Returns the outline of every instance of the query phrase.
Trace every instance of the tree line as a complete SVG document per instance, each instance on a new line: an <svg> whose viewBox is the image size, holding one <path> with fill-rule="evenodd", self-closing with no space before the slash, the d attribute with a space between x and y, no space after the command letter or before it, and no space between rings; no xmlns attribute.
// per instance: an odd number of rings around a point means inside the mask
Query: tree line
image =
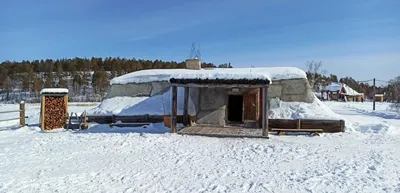
<svg viewBox="0 0 400 193"><path fill-rule="evenodd" d="M108 90L110 79L131 72L148 69L172 69L185 68L185 62L167 61L157 60L129 59L117 57L102 57L82 58L72 58L37 60L29 61L25 60L21 61L5 61L0 64L0 95L8 101L10 92L32 93L37 98L41 89L47 87L52 87L69 88L71 98L78 97L82 100L89 101L95 98L101 99ZM371 99L373 95L373 86L368 83L361 83L350 77L339 78L335 75L331 74L327 75L326 71L322 69L323 65L322 62L311 61L306 63L308 70L306 73L311 86L315 91L319 91L320 88L333 82L338 82L346 84L358 92L363 93ZM375 88L377 94L387 93L390 100L397 100L400 91L399 84L392 83L387 86ZM231 63L224 63L217 66L212 63L206 63L202 62L202 68L232 68ZM398 79L394 79L396 83L399 83Z"/></svg>
<svg viewBox="0 0 400 193"><path fill-rule="evenodd" d="M323 65L322 61L316 62L318 61L307 61L306 64L307 70L306 74L310 84L314 91L319 92L323 87L332 83L343 83L347 85L356 91L362 93L369 98L373 98L374 88L373 84L370 82L362 82L358 81L351 77L344 77L339 79L337 75L332 74L328 74L326 70L323 69ZM375 94L385 94L387 100L394 101L398 101L400 98L400 76L389 81L386 86L375 86Z"/></svg>
<svg viewBox="0 0 400 193"><path fill-rule="evenodd" d="M53 60L53 59L26 61L5 61L0 64L0 85L1 93L6 93L6 98L8 101L10 92L32 92L37 96L42 88L57 87L70 89L70 93L71 97L83 95L86 96L91 95L101 97L108 90L109 80L117 76L136 71L148 69L170 69L185 68L185 62L155 60L131 59L116 57L109 57L103 58L99 57L85 58L76 57L71 59L66 58ZM215 64L202 62L202 68L216 68ZM225 65L219 66L224 67Z"/></svg>

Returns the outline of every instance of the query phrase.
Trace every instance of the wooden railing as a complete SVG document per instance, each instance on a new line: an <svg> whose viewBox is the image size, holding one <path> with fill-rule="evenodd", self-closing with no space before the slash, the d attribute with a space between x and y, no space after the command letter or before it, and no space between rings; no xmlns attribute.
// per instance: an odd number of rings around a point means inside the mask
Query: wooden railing
<svg viewBox="0 0 400 193"><path fill-rule="evenodd" d="M24 102L20 102L19 109L20 110L4 111L0 112L0 114L4 114L15 113L19 112L19 117L4 119L0 119L0 122L10 121L15 120L20 120L20 127L24 127L26 124L26 123L25 119L29 117L25 116L25 104Z"/></svg>

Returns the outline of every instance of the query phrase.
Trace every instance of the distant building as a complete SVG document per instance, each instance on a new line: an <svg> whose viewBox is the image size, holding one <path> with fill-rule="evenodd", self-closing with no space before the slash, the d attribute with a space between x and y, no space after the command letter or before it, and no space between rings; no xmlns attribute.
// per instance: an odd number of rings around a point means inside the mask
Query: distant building
<svg viewBox="0 0 400 193"><path fill-rule="evenodd" d="M343 83L331 83L323 88L321 91L321 95L323 100L334 100L341 101L339 100L346 101L363 101L364 99L364 93L359 93L347 85Z"/></svg>
<svg viewBox="0 0 400 193"><path fill-rule="evenodd" d="M380 102L382 102L386 100L386 96L385 93L383 94L375 94L375 101Z"/></svg>

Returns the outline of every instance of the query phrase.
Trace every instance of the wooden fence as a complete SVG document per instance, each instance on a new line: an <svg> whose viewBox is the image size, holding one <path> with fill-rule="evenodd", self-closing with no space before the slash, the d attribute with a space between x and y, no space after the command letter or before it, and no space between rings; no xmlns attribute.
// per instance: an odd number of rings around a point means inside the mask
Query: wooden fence
<svg viewBox="0 0 400 193"><path fill-rule="evenodd" d="M19 112L19 117L10 118L6 119L0 119L0 123L1 122L16 120L20 120L20 127L24 127L26 124L25 119L29 117L25 116L25 104L24 102L20 102L19 109L20 110L4 111L0 112L0 114L4 114L15 113Z"/></svg>
<svg viewBox="0 0 400 193"><path fill-rule="evenodd" d="M330 120L308 119L269 119L269 130L276 129L296 129L300 131L301 130L320 129L324 132L332 133L337 132L344 132L345 126L345 121L343 120Z"/></svg>

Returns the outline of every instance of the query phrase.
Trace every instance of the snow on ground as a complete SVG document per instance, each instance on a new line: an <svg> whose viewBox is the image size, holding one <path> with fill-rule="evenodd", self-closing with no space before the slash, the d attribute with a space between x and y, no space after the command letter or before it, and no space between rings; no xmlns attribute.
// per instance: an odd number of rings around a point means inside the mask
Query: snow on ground
<svg viewBox="0 0 400 193"><path fill-rule="evenodd" d="M216 138L171 134L160 124L151 125L146 128L111 128L101 125L92 125L88 131L71 131L52 133L44 133L33 127L0 131L0 192L400 192L400 135L394 131L400 129L400 120L397 115L386 110L387 104L377 104L377 111L372 113L372 103L353 103L325 102L332 110L352 122L355 130L350 132L333 134L324 134L319 137L312 137L300 135L282 136L271 135L270 139L245 139ZM379 124L392 127L390 132Z"/></svg>
<svg viewBox="0 0 400 193"><path fill-rule="evenodd" d="M353 128L359 132L364 133L388 134L391 135L399 135L400 138L400 114L392 111L390 111L390 103L382 103L376 102L376 111L373 111L373 102L366 102L362 103L358 102L350 102L346 103L334 102L323 102L328 106L334 111L339 114L343 116L350 125L345 125Z"/></svg>
<svg viewBox="0 0 400 193"><path fill-rule="evenodd" d="M117 77L111 80L110 85L117 84L142 83L148 82L168 81L172 78L181 79L255 79L274 80L293 79L306 78L306 73L302 70L298 68L292 67L262 67L258 68L223 68L194 70L186 69L159 69L143 70L134 72Z"/></svg>

